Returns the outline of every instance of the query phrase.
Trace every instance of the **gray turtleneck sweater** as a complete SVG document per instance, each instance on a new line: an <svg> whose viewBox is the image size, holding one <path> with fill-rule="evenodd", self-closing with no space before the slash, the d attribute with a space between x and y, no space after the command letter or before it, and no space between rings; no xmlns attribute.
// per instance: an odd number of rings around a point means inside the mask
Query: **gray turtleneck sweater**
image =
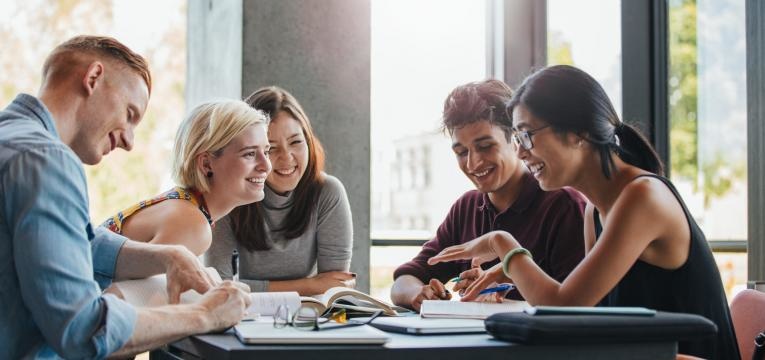
<svg viewBox="0 0 765 360"><path fill-rule="evenodd" d="M293 193L289 193L285 196L279 195L266 186L263 204L266 242L271 246L271 250L250 252L237 244L227 216L218 221L213 230L213 239L211 247L205 254L205 263L217 269L224 279L232 278L231 263L231 256L233 249L237 249L240 255L240 281L248 284L253 292L268 291L268 280L291 280L309 277L319 273L330 271L348 271L350 267L353 241L351 212L346 192L342 184L337 178L326 174L325 181L306 232L297 238L285 239L282 232L275 233L269 230L279 226L288 214L293 204Z"/></svg>

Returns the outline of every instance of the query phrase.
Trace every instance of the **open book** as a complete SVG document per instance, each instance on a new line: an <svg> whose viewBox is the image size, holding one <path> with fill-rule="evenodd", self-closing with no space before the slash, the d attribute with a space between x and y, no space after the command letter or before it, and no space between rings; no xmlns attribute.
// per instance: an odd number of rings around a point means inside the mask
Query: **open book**
<svg viewBox="0 0 765 360"><path fill-rule="evenodd" d="M344 308L351 312L366 314L381 310L387 315L392 316L397 315L396 307L353 289L341 287L335 287L328 290L323 294L312 297L299 296L297 292L266 292L250 293L252 303L248 311L251 316L255 314L269 316L274 314L279 305L287 305L293 311L299 308L301 304L313 307L321 314L329 308ZM116 294L132 305L139 307L154 307L168 304L169 299L166 290L166 280L165 275L158 275L143 279L122 281L113 283ZM194 303L202 296L194 290L190 290L181 294L181 303ZM218 272L208 267L208 271L212 277L220 280Z"/></svg>
<svg viewBox="0 0 765 360"><path fill-rule="evenodd" d="M496 313L507 312L523 312L529 305L526 301L509 300L505 299L502 303L476 302L467 302L443 300L424 300L422 304L420 313L422 318L450 318L473 319L484 319Z"/></svg>
<svg viewBox="0 0 765 360"><path fill-rule="evenodd" d="M393 316L398 316L397 310L402 310L404 309L374 298L367 294L354 289L342 287L334 287L329 289L323 294L317 295L310 297L301 297L300 299L303 305L312 306L320 313L324 313L328 309L337 309L341 308L354 313L367 314L382 310L384 315Z"/></svg>

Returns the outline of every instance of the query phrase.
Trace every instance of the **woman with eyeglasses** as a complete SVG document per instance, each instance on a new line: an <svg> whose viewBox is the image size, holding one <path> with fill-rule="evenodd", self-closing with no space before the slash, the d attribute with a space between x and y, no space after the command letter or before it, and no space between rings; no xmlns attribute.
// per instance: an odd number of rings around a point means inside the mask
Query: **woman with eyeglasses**
<svg viewBox="0 0 765 360"><path fill-rule="evenodd" d="M662 164L646 139L633 127L620 121L604 90L591 76L572 66L552 66L529 75L507 106L513 120L514 140L518 145L518 154L545 190L573 187L583 193L589 201L585 214L584 234L586 256L562 283L550 278L532 260L533 254L521 247L512 234L500 231L487 234L467 243L445 249L429 260L430 264L465 259L480 263L498 258L503 261L485 273L467 289L462 301L469 301L490 284L512 281L527 301L534 305L593 306L641 306L663 311L691 313L706 317L717 325L718 335L715 340L683 341L679 343L679 353L716 359L739 358L726 298L717 266L703 234L670 181L662 176Z"/></svg>

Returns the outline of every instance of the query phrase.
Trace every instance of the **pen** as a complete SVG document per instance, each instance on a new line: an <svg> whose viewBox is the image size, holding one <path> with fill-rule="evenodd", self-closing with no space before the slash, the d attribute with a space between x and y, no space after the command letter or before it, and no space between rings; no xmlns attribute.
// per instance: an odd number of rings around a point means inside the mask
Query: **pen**
<svg viewBox="0 0 765 360"><path fill-rule="evenodd" d="M514 289L514 285L510 284L501 284L499 285L491 288L487 288L479 292L479 295L487 294L491 293L500 292Z"/></svg>
<svg viewBox="0 0 765 360"><path fill-rule="evenodd" d="M238 252L235 248L232 253L231 259L232 273L232 280L238 282L239 280L239 254Z"/></svg>
<svg viewBox="0 0 765 360"><path fill-rule="evenodd" d="M449 282L453 282L457 283L461 281L462 279L459 277L455 277L446 282L448 283Z"/></svg>

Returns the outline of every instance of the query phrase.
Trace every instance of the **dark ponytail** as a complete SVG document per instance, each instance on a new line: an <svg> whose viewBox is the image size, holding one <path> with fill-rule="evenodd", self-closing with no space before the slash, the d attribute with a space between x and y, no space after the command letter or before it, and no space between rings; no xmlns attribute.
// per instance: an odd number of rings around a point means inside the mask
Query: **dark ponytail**
<svg viewBox="0 0 765 360"><path fill-rule="evenodd" d="M655 151L648 141L636 128L629 124L625 123L621 123L615 130L615 134L618 138L620 143L615 149L619 157L625 162L655 174L664 176L663 165Z"/></svg>
<svg viewBox="0 0 765 360"><path fill-rule="evenodd" d="M515 93L508 105L508 114L517 106L522 105L531 113L547 122L558 133L577 133L593 146L600 156L602 172L606 178L611 178L615 165L611 154L616 153L623 161L655 174L663 175L663 167L660 160L648 141L632 126L621 121L607 95L598 82L584 71L568 65L558 65L542 69L527 77Z"/></svg>

